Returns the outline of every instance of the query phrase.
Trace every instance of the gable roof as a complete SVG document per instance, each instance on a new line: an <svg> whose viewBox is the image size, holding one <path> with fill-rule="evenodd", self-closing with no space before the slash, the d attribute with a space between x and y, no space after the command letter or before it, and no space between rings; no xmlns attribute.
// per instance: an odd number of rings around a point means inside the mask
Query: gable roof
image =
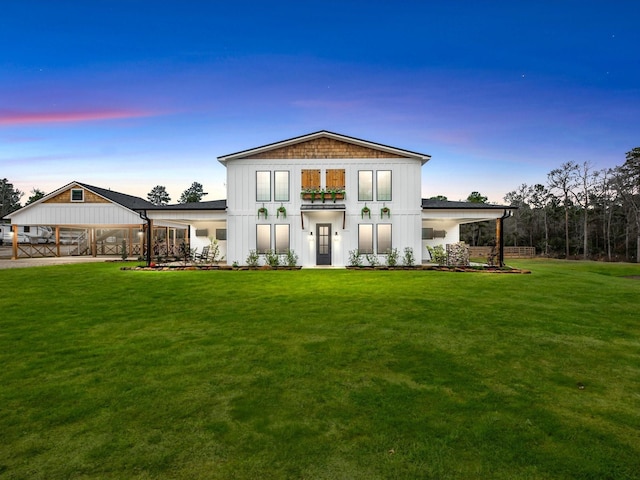
<svg viewBox="0 0 640 480"><path fill-rule="evenodd" d="M74 183L103 197L108 200L121 205L132 210L139 210L151 208L155 206L150 202L141 198L118 192L94 186L79 182L74 182Z"/></svg>
<svg viewBox="0 0 640 480"><path fill-rule="evenodd" d="M15 211L3 217L9 219L14 216L20 216L27 210L31 209L75 187L80 187L112 203L133 211L138 210L143 210L154 206L153 204L141 198L90 185L78 181L74 181L46 195L38 200Z"/></svg>
<svg viewBox="0 0 640 480"><path fill-rule="evenodd" d="M286 152L301 144L308 144L311 156L298 157L290 156L285 158L350 158L342 148L334 153L327 148L326 142L322 146L317 144L322 140L327 140L336 144L343 144L350 145L357 149L356 158L412 158L418 160L423 164L430 160L430 155L397 148L332 132L323 130L316 132L269 144L218 157L218 161L224 165L230 160L249 158L281 158ZM319 151L318 147L324 147L324 151Z"/></svg>

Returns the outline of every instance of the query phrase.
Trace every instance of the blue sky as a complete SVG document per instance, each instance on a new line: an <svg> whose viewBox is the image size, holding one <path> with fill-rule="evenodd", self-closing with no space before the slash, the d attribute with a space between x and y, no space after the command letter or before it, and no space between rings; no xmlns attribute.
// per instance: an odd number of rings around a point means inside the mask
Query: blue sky
<svg viewBox="0 0 640 480"><path fill-rule="evenodd" d="M495 203L522 183L545 183L547 172L567 161L590 161L597 169L623 164L625 153L640 144L640 34L637 24L640 3L633 1L392 1L256 2L105 0L79 1L5 1L0 8L0 172L27 196L33 187L49 192L75 180L143 197L156 185L165 185L174 202L194 180L203 184L209 200L225 198L225 172L216 157L323 129L432 155L432 159L423 169L423 196L444 195L453 200L463 199L477 189Z"/></svg>

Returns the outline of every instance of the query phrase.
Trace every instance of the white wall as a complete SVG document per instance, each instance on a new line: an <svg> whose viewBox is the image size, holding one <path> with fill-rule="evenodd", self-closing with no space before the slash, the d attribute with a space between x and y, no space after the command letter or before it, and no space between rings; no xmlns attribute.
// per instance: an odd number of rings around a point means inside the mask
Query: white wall
<svg viewBox="0 0 640 480"><path fill-rule="evenodd" d="M422 246L421 249L421 257L415 256L423 261L430 261L430 256L426 247L428 246L433 247L440 245L444 246L459 242L459 227L460 223L456 220L449 219L447 220L437 220L423 221L422 227L427 228L432 228L435 230L443 230L447 233L444 238L437 238L421 241Z"/></svg>
<svg viewBox="0 0 640 480"><path fill-rule="evenodd" d="M420 181L421 161L412 159L307 159L257 160L237 159L227 161L227 174L228 196L227 204L228 246L228 262L237 261L244 265L249 251L256 248L256 223L266 223L272 226L278 223L290 223L290 247L299 255L299 263L305 266L316 265L315 246L309 239L309 231L315 232L316 223L332 223L332 235L338 231L338 239L332 239L332 265L343 266L348 263L348 252L358 248L358 223L392 223L392 245L401 252L406 247L412 247L417 259L421 248L421 192ZM326 169L345 168L346 199L337 201L346 206L346 223L343 231L343 211L305 211L303 232L301 218L301 170L306 169L321 169L321 182L325 182ZM263 206L263 202L256 202L256 174L258 170L271 172L285 170L290 172L290 200L282 205L288 210L286 219L275 217L280 202L264 202L269 214L266 220L257 216L258 208ZM375 175L375 170L392 170L392 202L366 202L371 211L371 218L361 219L361 211L365 203L358 200L358 170L373 170ZM379 213L384 203L391 209L391 219L381 218Z"/></svg>
<svg viewBox="0 0 640 480"><path fill-rule="evenodd" d="M26 208L13 214L11 220L13 224L24 225L126 225L145 223L138 214L122 206L104 203L92 203L82 204L78 203L58 204L40 203L31 208Z"/></svg>
<svg viewBox="0 0 640 480"><path fill-rule="evenodd" d="M201 221L189 225L189 230L190 248L196 249L199 254L205 246L209 246L216 237L216 229L227 229L227 223L223 221ZM220 260L224 256L223 264L227 259L228 252L226 240L218 240L217 244L220 250ZM207 235L201 237L195 234L200 230L207 230Z"/></svg>

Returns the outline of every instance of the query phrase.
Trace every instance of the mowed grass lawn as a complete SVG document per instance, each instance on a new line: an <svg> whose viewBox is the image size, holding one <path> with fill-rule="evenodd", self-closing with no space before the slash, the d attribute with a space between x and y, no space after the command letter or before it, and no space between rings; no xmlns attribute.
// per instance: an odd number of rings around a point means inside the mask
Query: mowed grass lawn
<svg viewBox="0 0 640 480"><path fill-rule="evenodd" d="M0 270L0 479L640 479L640 281L623 277L640 274L640 265L549 261L519 261L512 264L533 270L532 275L406 271L349 271L345 270L144 272L119 270L120 264L107 263Z"/></svg>

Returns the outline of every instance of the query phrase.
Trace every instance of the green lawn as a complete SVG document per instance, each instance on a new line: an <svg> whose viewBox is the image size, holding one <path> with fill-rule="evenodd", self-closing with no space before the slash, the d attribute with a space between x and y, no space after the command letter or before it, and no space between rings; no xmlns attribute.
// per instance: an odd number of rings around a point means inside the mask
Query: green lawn
<svg viewBox="0 0 640 480"><path fill-rule="evenodd" d="M409 271L349 271L345 270L148 272L119 270L119 264L107 263L0 270L0 479L629 479L640 477L640 281L622 277L640 274L640 265L549 261L519 261L512 264L533 270L532 275Z"/></svg>

